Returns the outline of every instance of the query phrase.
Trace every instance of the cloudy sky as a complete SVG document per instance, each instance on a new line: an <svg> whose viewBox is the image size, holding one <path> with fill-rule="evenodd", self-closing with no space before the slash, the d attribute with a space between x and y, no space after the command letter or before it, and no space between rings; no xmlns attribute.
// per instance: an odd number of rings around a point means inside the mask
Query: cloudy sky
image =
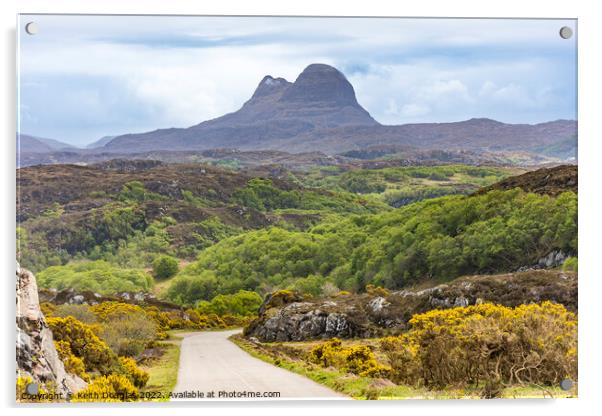
<svg viewBox="0 0 602 416"><path fill-rule="evenodd" d="M21 16L19 31L19 130L24 133L62 140L75 145L85 145L103 136L173 127L186 127L236 110L249 98L264 75L281 76L293 82L306 65L317 62L333 65L343 72L355 88L358 101L382 124L459 121L475 117L486 117L509 123L535 123L558 119L576 119L576 36L564 41L558 33L561 26L576 28L575 21L534 20L264 18L87 16ZM38 25L38 33L32 36L25 33L24 26L31 20Z"/></svg>

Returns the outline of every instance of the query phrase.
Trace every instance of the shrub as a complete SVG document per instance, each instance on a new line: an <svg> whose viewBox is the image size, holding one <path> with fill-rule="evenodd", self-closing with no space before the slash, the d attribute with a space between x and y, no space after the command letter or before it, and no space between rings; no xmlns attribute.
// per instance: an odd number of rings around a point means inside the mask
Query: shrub
<svg viewBox="0 0 602 416"><path fill-rule="evenodd" d="M401 384L418 385L423 384L421 378L423 374L423 369L418 358L418 350L419 346L415 343L408 343L406 337L401 336L399 337L388 337L381 339L381 348L385 353L392 368L389 378L393 381Z"/></svg>
<svg viewBox="0 0 602 416"><path fill-rule="evenodd" d="M64 317L71 316L84 323L89 324L93 324L97 322L97 319L95 315L89 308L87 305L67 304L57 305L52 315L58 317Z"/></svg>
<svg viewBox="0 0 602 416"><path fill-rule="evenodd" d="M269 296L265 306L267 310L267 308L278 307L283 306L287 304L299 301L303 299L299 294L294 291L285 289L283 290L279 290L273 293Z"/></svg>
<svg viewBox="0 0 602 416"><path fill-rule="evenodd" d="M196 329L201 329L206 327L202 321L202 319L196 311L190 309L183 313L176 311L171 311L163 312L162 314L166 321L165 323L168 329L185 329L189 328Z"/></svg>
<svg viewBox="0 0 602 416"><path fill-rule="evenodd" d="M165 196L152 192L146 190L144 184L139 181L132 181L125 184L122 189L118 196L118 199L125 202L142 202L152 200L163 200L167 199Z"/></svg>
<svg viewBox="0 0 602 416"><path fill-rule="evenodd" d="M123 368L127 377L133 383L135 387L140 388L144 387L148 381L149 377L149 374L138 367L135 360L131 358L127 357L119 357L119 362Z"/></svg>
<svg viewBox="0 0 602 416"><path fill-rule="evenodd" d="M148 316L144 309L139 306L135 305L116 302L105 302L94 306L90 308L102 323L100 334L103 340L120 356L134 356L140 353L156 338L158 330L155 321Z"/></svg>
<svg viewBox="0 0 602 416"><path fill-rule="evenodd" d="M245 316L225 314L226 315L221 316L221 319L224 324L226 328L231 327L245 327L250 324L250 322L255 318L252 316Z"/></svg>
<svg viewBox="0 0 602 416"><path fill-rule="evenodd" d="M334 338L313 348L309 354L309 361L324 367L334 367L353 374L368 377L382 377L387 375L390 369L378 363L373 352L368 346L360 345L347 347L343 347L341 340Z"/></svg>
<svg viewBox="0 0 602 416"><path fill-rule="evenodd" d="M76 356L72 353L71 348L69 343L65 341L54 341L55 347L60 358L64 365L65 369L68 373L74 374L78 376L87 382L90 381L90 375L86 371L85 365L82 359Z"/></svg>
<svg viewBox="0 0 602 416"><path fill-rule="evenodd" d="M562 266L562 270L565 271L572 271L577 272L578 270L578 261L577 257L568 257L564 262Z"/></svg>
<svg viewBox="0 0 602 416"><path fill-rule="evenodd" d="M105 342L104 342L94 333L100 329L97 326L87 325L70 316L64 318L56 317L47 318L47 322L53 334L54 340L58 342L63 341L68 344L69 348L73 355L82 359L85 366L86 371L97 371L103 374L108 374L118 369L117 357Z"/></svg>
<svg viewBox="0 0 602 416"><path fill-rule="evenodd" d="M373 296L377 296L384 297L388 296L391 293L385 288L381 287L372 285L373 284L368 284L365 289L367 293Z"/></svg>
<svg viewBox="0 0 602 416"><path fill-rule="evenodd" d="M336 297L349 296L352 294L348 291L343 290L341 291L340 291L334 295Z"/></svg>
<svg viewBox="0 0 602 416"><path fill-rule="evenodd" d="M162 255L155 258L152 264L153 272L154 276L158 279L166 279L173 276L178 272L179 268L178 264L178 260L173 257L166 255Z"/></svg>
<svg viewBox="0 0 602 416"><path fill-rule="evenodd" d="M435 388L454 386L485 385L483 397L491 397L498 390L495 385L527 384L554 385L566 378L577 379L577 317L561 305L550 302L539 304L522 305L515 308L486 304L442 310L435 310L414 316L410 321L411 330L399 337L386 338L381 343L393 370L392 377L394 381L409 384L417 384Z"/></svg>
<svg viewBox="0 0 602 416"><path fill-rule="evenodd" d="M201 323L203 328L226 328L226 323L216 314L210 314L206 315L202 315L201 318Z"/></svg>
<svg viewBox="0 0 602 416"><path fill-rule="evenodd" d="M126 376L117 374L110 374L112 375L98 377L84 389L74 395L71 402L110 402L137 401L139 398L139 391Z"/></svg>
<svg viewBox="0 0 602 416"><path fill-rule="evenodd" d="M211 271L205 271L195 275L184 275L180 274L171 281L166 296L168 299L176 303L186 305L193 305L198 301L204 299L210 299L217 295L218 283L215 274Z"/></svg>

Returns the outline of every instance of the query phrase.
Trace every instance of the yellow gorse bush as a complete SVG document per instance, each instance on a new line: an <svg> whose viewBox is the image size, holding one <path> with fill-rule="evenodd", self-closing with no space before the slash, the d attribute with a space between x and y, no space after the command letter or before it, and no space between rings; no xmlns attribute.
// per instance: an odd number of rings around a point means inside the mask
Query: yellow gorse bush
<svg viewBox="0 0 602 416"><path fill-rule="evenodd" d="M139 391L126 376L117 374L110 374L112 375L98 377L84 389L75 394L72 399L73 402L110 402L137 401L139 398Z"/></svg>
<svg viewBox="0 0 602 416"><path fill-rule="evenodd" d="M144 308L137 305L120 302L104 302L90 307L91 312L95 314L98 320L103 324L99 334L112 350L119 355L128 356L134 356L140 353L152 343L158 336L160 330L159 326L152 317L148 315Z"/></svg>
<svg viewBox="0 0 602 416"><path fill-rule="evenodd" d="M86 381L91 382L88 387L73 397L73 401L131 401L138 399L138 389L145 386L149 378L149 374L139 368L134 359L127 357L119 357L95 334L96 326L84 324L73 317L69 316L64 318L48 318L48 323L53 332L57 351L65 366L66 371L79 376Z"/></svg>
<svg viewBox="0 0 602 416"><path fill-rule="evenodd" d="M365 288L366 293L367 293L374 296L380 296L385 297L389 295L390 291L387 289L383 287L376 286L371 284L367 284Z"/></svg>
<svg viewBox="0 0 602 416"><path fill-rule="evenodd" d="M58 342L63 341L68 345L70 350L73 355L80 358L84 363L86 371L97 371L103 374L108 374L112 372L117 361L117 355L95 334L98 329L95 325L85 324L70 316L63 318L51 317L46 320L53 334L54 340Z"/></svg>
<svg viewBox="0 0 602 416"><path fill-rule="evenodd" d="M60 358L63 362L65 369L68 373L74 374L82 378L86 382L90 381L90 375L86 371L84 361L80 358L74 355L71 349L70 344L66 341L62 340L60 341L54 341L55 347Z"/></svg>
<svg viewBox="0 0 602 416"><path fill-rule="evenodd" d="M157 339L164 339L168 338L167 331L171 329L200 329L237 327L246 325L253 317L225 314L222 317L214 313L204 314L195 309L189 308L182 312L174 310L172 311L162 311L155 306L144 307L146 313L157 325L158 330Z"/></svg>
<svg viewBox="0 0 602 416"><path fill-rule="evenodd" d="M381 342L381 347L386 354L392 368L391 378L396 382L439 388L448 386L489 385L495 383L503 385L531 383L548 385L557 383L566 378L577 379L577 318L575 314L566 310L564 306L550 302L522 305L514 308L491 304L485 304L441 310L435 310L416 315L409 321L411 329L401 336L384 338Z"/></svg>
<svg viewBox="0 0 602 416"><path fill-rule="evenodd" d="M120 302L104 302L91 306L90 305L90 310L95 314L100 321L106 321L110 318L116 315L122 315L135 314L140 313L145 314L145 310L141 307L137 305Z"/></svg>
<svg viewBox="0 0 602 416"><path fill-rule="evenodd" d="M309 361L324 367L334 367L343 371L366 377L382 377L387 375L390 369L378 363L373 352L369 347L361 345L344 347L339 339L334 338L315 347L309 352Z"/></svg>
<svg viewBox="0 0 602 416"><path fill-rule="evenodd" d="M148 381L149 377L149 374L138 367L135 360L131 358L127 357L119 357L119 362L124 370L129 380L133 383L135 387L140 388L144 387Z"/></svg>

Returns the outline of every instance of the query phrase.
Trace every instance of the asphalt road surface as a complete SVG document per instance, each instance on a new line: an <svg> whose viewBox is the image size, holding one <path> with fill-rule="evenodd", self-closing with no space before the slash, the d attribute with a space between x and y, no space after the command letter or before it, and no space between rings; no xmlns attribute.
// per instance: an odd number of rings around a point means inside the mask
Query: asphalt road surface
<svg viewBox="0 0 602 416"><path fill-rule="evenodd" d="M202 332L184 334L181 346L178 380L174 392L188 395L181 400L206 400L210 392L214 392L214 399L241 399L245 400L293 399L313 398L318 399L348 399L348 397L333 391L324 386L304 377L272 365L253 357L227 339L241 330ZM279 393L279 397L275 397L274 392ZM201 392L205 397L198 397Z"/></svg>

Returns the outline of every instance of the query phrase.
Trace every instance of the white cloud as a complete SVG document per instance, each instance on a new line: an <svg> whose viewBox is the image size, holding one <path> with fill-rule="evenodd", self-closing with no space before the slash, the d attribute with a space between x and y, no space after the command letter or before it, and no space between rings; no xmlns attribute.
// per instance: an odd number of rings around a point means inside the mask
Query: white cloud
<svg viewBox="0 0 602 416"><path fill-rule="evenodd" d="M207 18L39 16L40 35L22 38L20 54L23 94L28 111L22 111L23 131L39 135L58 136L75 141L88 140L105 135L175 126L184 127L237 110L248 99L263 75L282 76L292 82L308 63L321 62L349 69L348 78L355 88L358 100L378 121L387 124L434 121L449 121L485 116L509 122L532 122L574 116L575 96L574 41L562 41L557 34L557 26L574 22L534 20L328 19ZM207 43L208 47L192 47L191 39ZM46 77L52 77L53 86L43 86ZM90 79L76 84L73 79Z"/></svg>
<svg viewBox="0 0 602 416"><path fill-rule="evenodd" d="M432 111L429 106L422 104L406 104L402 106L400 114L401 116L411 118L423 116L428 114Z"/></svg>

